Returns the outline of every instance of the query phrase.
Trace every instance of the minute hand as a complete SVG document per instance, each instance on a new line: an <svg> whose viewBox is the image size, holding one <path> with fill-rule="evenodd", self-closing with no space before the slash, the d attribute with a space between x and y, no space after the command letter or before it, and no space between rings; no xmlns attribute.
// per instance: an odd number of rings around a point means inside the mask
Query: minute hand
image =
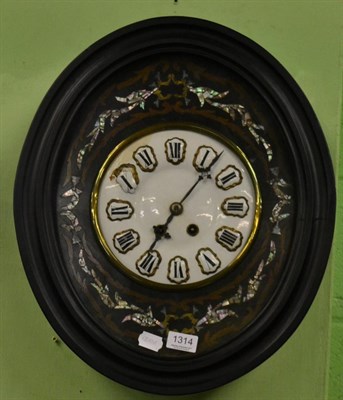
<svg viewBox="0 0 343 400"><path fill-rule="evenodd" d="M186 199L193 191L200 181L204 178L202 174L200 175L199 176L197 180L194 184L188 191L184 196L179 203L180 204L182 204Z"/></svg>
<svg viewBox="0 0 343 400"><path fill-rule="evenodd" d="M203 169L197 180L191 188L187 192L179 203L180 204L182 204L186 199L193 191L198 184L203 178L204 180L204 174L208 174L213 166L218 160L222 154L224 152L222 151L221 153L217 154L208 167Z"/></svg>

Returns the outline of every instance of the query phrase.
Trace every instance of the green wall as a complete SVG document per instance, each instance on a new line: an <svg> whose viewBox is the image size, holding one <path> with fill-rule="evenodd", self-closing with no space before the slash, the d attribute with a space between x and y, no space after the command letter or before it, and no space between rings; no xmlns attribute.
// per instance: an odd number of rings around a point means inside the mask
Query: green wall
<svg viewBox="0 0 343 400"><path fill-rule="evenodd" d="M52 400L163 399L164 397L140 393L108 380L86 365L59 340L54 340L55 334L38 307L25 276L17 248L12 218L12 193L15 171L21 147L36 109L52 82L71 60L92 43L113 30L132 22L151 17L170 15L184 15L208 19L230 27L253 39L276 57L296 79L310 101L319 119L328 141L339 183L339 203L335 241L328 269L315 302L297 332L275 355L258 368L232 383L207 393L186 397L198 400L226 399L235 400L310 400L343 400L343 294L342 242L343 192L343 158L339 162L339 140L343 133L341 124L342 88L342 37L343 1L279 1L179 0L45 1L13 1L1 2L1 178L1 248L0 281L1 285L0 400Z"/></svg>

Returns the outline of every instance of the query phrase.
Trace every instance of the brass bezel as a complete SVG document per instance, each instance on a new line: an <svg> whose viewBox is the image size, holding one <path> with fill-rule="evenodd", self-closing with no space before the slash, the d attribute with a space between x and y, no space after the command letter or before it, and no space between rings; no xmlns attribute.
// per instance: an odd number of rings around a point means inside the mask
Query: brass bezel
<svg viewBox="0 0 343 400"><path fill-rule="evenodd" d="M91 210L92 222L97 236L106 253L114 264L118 268L129 277L141 284L163 290L190 290L205 286L215 281L224 275L239 263L250 247L256 235L258 229L262 207L262 199L256 175L249 161L243 151L229 139L209 129L189 123L178 124L170 123L168 124L157 124L131 135L118 144L109 154L99 171L91 195ZM251 232L247 242L233 262L222 268L222 271L199 282L180 284L167 284L155 282L149 280L143 276L138 275L128 268L120 261L116 257L112 252L105 240L102 234L99 226L97 209L98 199L98 192L103 175L114 158L130 144L141 137L161 131L172 130L176 129L185 130L191 130L196 133L211 137L220 142L238 155L246 167L253 183L255 194L255 213L254 220Z"/></svg>

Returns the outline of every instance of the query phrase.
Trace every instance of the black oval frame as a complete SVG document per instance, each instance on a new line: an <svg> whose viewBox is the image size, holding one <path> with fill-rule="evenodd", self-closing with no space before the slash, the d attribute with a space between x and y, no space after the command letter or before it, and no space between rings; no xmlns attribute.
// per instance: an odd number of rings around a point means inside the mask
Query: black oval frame
<svg viewBox="0 0 343 400"><path fill-rule="evenodd" d="M276 351L296 329L313 301L324 273L332 242L335 214L335 181L330 157L322 130L309 103L296 83L279 63L257 44L230 29L207 21L184 17L167 17L142 21L119 30L100 40L83 53L61 74L44 99L33 121L22 152L15 181L14 208L17 238L25 270L33 291L46 317L64 342L86 362L101 373L118 382L143 391L165 394L187 394L211 389L237 378L254 368ZM148 357L137 357L127 349L115 347L109 352L105 343L110 339L93 327L92 321L79 305L60 270L62 261L55 246L51 213L51 193L54 189L54 177L49 165L56 165L63 146L63 127L66 121L71 118L70 111L73 104L86 96L95 84L98 75L104 74L109 66L115 64L119 68L137 58L156 54L167 49L176 52L182 49L223 63L227 60L253 75L270 97L283 106L283 113L289 116L289 144L299 156L298 161L305 178L306 198L301 199L303 212L299 218L298 223L306 233L300 255L300 244L291 256L294 260L293 268L298 270L293 279L291 293L284 293L276 309L271 309L260 318L259 324L267 326L262 335L261 330L235 353L213 358L210 368L200 360L186 361L171 364L163 361L150 363ZM78 310L77 315L71 310Z"/></svg>

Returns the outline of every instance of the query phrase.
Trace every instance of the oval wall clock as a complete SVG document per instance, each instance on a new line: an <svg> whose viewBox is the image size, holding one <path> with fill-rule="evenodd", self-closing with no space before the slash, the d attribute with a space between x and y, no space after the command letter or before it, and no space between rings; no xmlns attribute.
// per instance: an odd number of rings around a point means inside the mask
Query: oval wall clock
<svg viewBox="0 0 343 400"><path fill-rule="evenodd" d="M19 246L26 272L35 295L48 320L65 343L87 363L111 379L140 390L165 394L184 394L204 391L231 381L257 366L279 348L297 327L313 300L325 269L333 235L335 208L334 175L325 139L310 105L297 85L280 64L258 45L234 31L207 21L190 18L166 17L136 23L107 36L82 53L62 74L47 94L34 119L21 155L15 187L15 221Z"/></svg>

